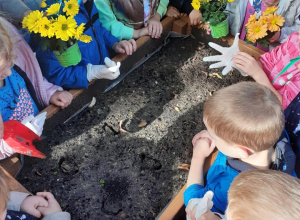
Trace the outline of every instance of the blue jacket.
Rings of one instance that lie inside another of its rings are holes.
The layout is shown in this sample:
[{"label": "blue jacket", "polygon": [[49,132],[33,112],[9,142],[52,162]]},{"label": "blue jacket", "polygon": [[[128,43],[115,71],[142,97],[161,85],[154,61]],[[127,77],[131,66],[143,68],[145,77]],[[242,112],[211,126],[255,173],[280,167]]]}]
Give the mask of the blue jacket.
[{"label": "blue jacket", "polygon": [[49,49],[43,52],[40,47],[37,51],[37,58],[39,62],[43,74],[48,81],[53,83],[53,84],[67,88],[88,88],[87,71],[86,65],[90,63],[94,65],[99,65],[104,64],[104,58],[109,57],[109,53],[107,48],[111,48],[119,40],[112,35],[104,28],[99,20],[98,10],[96,8],[92,0],[88,0],[86,4],[91,4],[91,14],[87,11],[83,3],[80,4],[80,10],[78,14],[74,17],[78,25],[82,23],[86,23],[85,27],[89,28],[85,30],[85,34],[91,36],[93,40],[89,43],[85,43],[78,41],[78,44],[82,55],[82,59],[79,64],[75,66],[65,67],[67,68],[61,66],[53,53]]},{"label": "blue jacket", "polygon": [[[204,187],[198,184],[194,184],[188,187],[184,193],[184,202],[186,206],[187,206],[190,199],[195,198],[202,198],[207,191],[211,191],[214,192],[213,200],[214,205],[211,211],[220,213],[224,214],[228,203],[227,198],[227,194],[232,181],[239,173],[246,170],[257,169],[237,159],[231,158],[226,156],[220,152],[219,152],[215,161],[208,171],[206,178],[206,186]],[[275,149],[275,161],[271,164],[270,169],[275,170],[281,171],[289,174],[295,176],[295,165],[296,157],[290,145],[288,137],[285,132],[284,132],[276,144]]]}]

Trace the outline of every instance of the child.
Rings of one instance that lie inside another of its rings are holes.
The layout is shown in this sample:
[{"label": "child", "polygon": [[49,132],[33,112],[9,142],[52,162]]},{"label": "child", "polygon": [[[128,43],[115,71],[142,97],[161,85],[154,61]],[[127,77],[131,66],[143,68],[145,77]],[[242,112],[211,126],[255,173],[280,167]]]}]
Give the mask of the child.
[{"label": "child", "polygon": [[163,28],[160,20],[166,13],[169,0],[129,0],[125,1],[121,0],[94,0],[99,13],[99,18],[103,26],[113,35],[120,40],[125,39],[136,39],[140,37],[145,35],[149,35],[153,38],[159,38],[162,32]]},{"label": "child", "polygon": [[[79,48],[82,55],[82,60],[75,66],[64,67],[60,65],[54,54],[50,50],[42,51],[40,47],[37,52],[37,57],[44,75],[49,81],[57,85],[67,88],[88,88],[88,83],[95,79],[108,79],[112,80],[118,77],[120,73],[118,68],[116,72],[112,72],[109,68],[111,64],[108,64],[111,62],[105,62],[105,58],[109,57],[108,48],[112,48],[117,53],[124,53],[131,55],[136,49],[136,44],[134,40],[117,42],[119,41],[104,28],[102,26],[98,18],[98,12],[92,0],[82,0],[79,10],[79,13],[74,17],[78,25],[85,22],[85,31],[84,33],[92,37],[92,41],[86,44],[82,42],[78,42]],[[117,65],[113,62],[114,65]]]},{"label": "child", "polygon": [[[226,220],[264,220],[268,219],[277,220],[284,220],[299,219],[300,213],[300,180],[284,173],[270,170],[250,170],[242,173],[233,180],[228,192],[228,205],[226,211]],[[196,220],[220,220],[220,217],[219,217],[210,211],[207,212]]]},{"label": "child", "polygon": [[[206,192],[210,190],[214,192],[213,205],[212,211],[224,214],[227,204],[227,193],[230,185],[233,180],[240,172],[251,169],[273,169],[282,171],[291,174],[294,172],[295,160],[295,156],[285,137],[281,142],[274,145],[281,135],[284,127],[284,119],[283,110],[277,97],[267,88],[259,84],[252,82],[242,82],[237,84],[221,89],[208,99],[204,105],[203,120],[207,129],[195,135],[192,141],[193,145],[193,156],[190,170],[187,182],[187,188],[184,194],[184,200],[186,207],[192,198],[202,198]],[[211,153],[216,146],[219,151],[216,160],[210,168],[204,181],[203,166],[205,160]]]},{"label": "child", "polygon": [[[273,48],[279,44],[284,42],[288,38],[291,33],[298,31],[300,24],[299,16],[300,14],[300,0],[257,0],[239,1],[235,0],[235,1],[228,4],[228,10],[233,12],[229,14],[229,20],[230,32],[234,37],[237,33],[241,33],[240,39],[245,40],[246,38],[245,26],[247,23],[250,16],[256,12],[260,14],[265,11],[266,8],[270,6],[279,6],[277,13],[283,16],[285,20],[284,25],[280,32],[277,32],[270,40],[271,43],[274,43],[271,48]],[[270,49],[258,45],[258,49],[259,48],[267,52]]]},{"label": "child", "polygon": [[170,2],[167,11],[167,16],[172,17],[178,18],[179,16],[183,14],[187,14],[189,16],[191,25],[197,25],[201,23],[202,15],[200,11],[198,10],[193,9],[192,4],[191,6],[192,0],[170,0]]},{"label": "child", "polygon": [[[35,196],[28,193],[17,192],[11,191],[11,187],[14,183],[4,172],[0,166],[0,220],[9,219],[13,220],[20,219],[36,219],[31,217],[32,216],[39,218],[44,217],[41,219],[48,220],[52,220],[56,219],[63,220],[71,220],[70,214],[66,212],[62,212],[61,208],[58,203],[50,192],[38,192]],[[21,214],[22,218],[16,216]]]},{"label": "child", "polygon": [[[55,104],[63,108],[68,106],[71,102],[72,96],[69,92],[63,91],[62,88],[50,84],[43,78],[35,57],[26,42],[22,39],[13,26],[4,19],[0,17],[0,95],[0,110],[3,120],[6,121],[14,119],[20,121],[29,116],[30,115],[36,115],[43,108],[51,103]],[[22,68],[15,65],[12,69],[13,63],[19,64]],[[28,75],[24,72],[24,71],[28,71]]]},{"label": "child", "polygon": [[[234,65],[245,73],[253,78],[257,82],[270,88],[278,97],[282,103],[284,110],[300,91],[300,71],[298,67],[299,63],[296,59],[300,54],[299,43],[299,33],[294,33],[290,35],[287,41],[273,50],[260,56],[260,61],[257,62],[254,58],[247,54],[243,52],[238,52],[233,58]],[[286,69],[287,65],[293,61],[294,58],[296,62],[293,65]]]}]

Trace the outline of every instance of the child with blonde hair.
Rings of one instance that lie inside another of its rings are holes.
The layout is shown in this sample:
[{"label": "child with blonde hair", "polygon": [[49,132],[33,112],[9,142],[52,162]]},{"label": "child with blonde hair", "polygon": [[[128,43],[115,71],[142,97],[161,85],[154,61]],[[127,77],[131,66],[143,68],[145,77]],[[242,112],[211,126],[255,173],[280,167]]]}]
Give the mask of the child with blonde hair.
[{"label": "child with blonde hair", "polygon": [[[238,174],[246,170],[257,169],[270,169],[279,170],[290,174],[294,174],[295,160],[295,156],[288,142],[287,138],[283,136],[280,142],[276,143],[283,131],[284,125],[284,119],[283,110],[278,99],[271,90],[257,83],[251,82],[243,82],[224,88],[218,91],[204,103],[203,121],[207,129],[195,135],[192,141],[193,145],[193,155],[187,183],[187,188],[184,194],[184,201],[188,211],[189,201],[194,198],[202,198],[207,191],[213,191],[214,195],[213,201],[214,205],[212,211],[223,214],[227,206],[227,193],[231,183]],[[216,146],[219,152],[215,161],[208,171],[206,178],[204,178],[203,169],[205,159],[211,154]]]},{"label": "child with blonde hair", "polygon": [[[62,220],[70,220],[71,218],[69,213],[62,211],[60,206],[54,197],[50,192],[39,192],[35,195],[31,195],[30,193],[27,193],[12,191],[13,187],[16,187],[15,182],[10,176],[6,175],[2,167],[0,167],[0,220],[9,219],[13,220],[22,219],[27,219],[29,220],[37,218],[41,218],[44,220],[53,220],[57,219]],[[18,217],[22,215],[22,218]],[[26,216],[26,218],[23,217]]]},{"label": "child with blonde hair", "polygon": [[[268,219],[277,220],[284,220],[299,219],[300,213],[300,180],[282,172],[271,170],[248,170],[237,176],[233,181],[228,192],[228,205],[225,214],[222,219],[231,220],[264,220]],[[220,220],[220,216],[208,210],[207,212],[203,214],[195,220]]]}]

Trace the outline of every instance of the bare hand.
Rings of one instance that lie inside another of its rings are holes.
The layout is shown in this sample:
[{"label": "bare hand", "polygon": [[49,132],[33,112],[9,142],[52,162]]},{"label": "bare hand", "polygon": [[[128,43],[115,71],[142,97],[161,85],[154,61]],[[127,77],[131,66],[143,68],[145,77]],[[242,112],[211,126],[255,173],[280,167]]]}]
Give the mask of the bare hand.
[{"label": "bare hand", "polygon": [[51,103],[62,108],[63,109],[67,107],[72,101],[73,97],[69,92],[65,91],[58,91],[56,92],[52,95],[50,99],[50,103]]},{"label": "bare hand", "polygon": [[272,43],[277,42],[279,39],[281,35],[281,32],[279,31],[275,33],[272,38],[269,39],[269,42]]},{"label": "bare hand", "polygon": [[42,214],[39,210],[39,208],[46,207],[49,205],[46,199],[42,197],[38,196],[27,196],[23,202],[22,202],[20,207],[20,211],[27,213],[37,218],[39,218],[43,215]]},{"label": "bare hand", "polygon": [[262,68],[259,64],[253,57],[246,53],[242,52],[238,52],[234,55],[233,60],[233,62],[235,66],[246,74],[257,80],[261,74],[265,74]]},{"label": "bare hand", "polygon": [[190,13],[189,16],[191,25],[197,25],[201,23],[202,15],[200,11],[198,10],[193,9]]},{"label": "bare hand", "polygon": [[149,35],[149,32],[147,27],[143,27],[143,28],[136,30],[134,30],[133,37],[135,39],[139,38],[143,36]]},{"label": "bare hand", "polygon": [[180,13],[178,9],[172,6],[168,6],[167,13],[165,14],[169,17],[173,17],[178,18],[180,15]]},{"label": "bare hand", "polygon": [[215,147],[214,141],[206,130],[204,130],[197,134],[196,134],[192,141],[193,145],[193,158],[195,158],[203,160],[209,156],[213,151]]},{"label": "bare hand", "polygon": [[46,207],[38,207],[38,209],[43,216],[45,216],[53,214],[58,212],[62,212],[62,210],[59,204],[55,198],[54,197],[52,193],[48,192],[38,192],[36,195],[48,201],[48,206]]},{"label": "bare hand", "polygon": [[123,40],[119,42],[117,42],[113,45],[112,49],[117,53],[126,53],[128,55],[132,55],[132,53],[136,51],[136,43],[134,39],[129,39],[131,40],[126,41],[128,40]]},{"label": "bare hand", "polygon": [[160,20],[160,16],[157,12],[156,15],[145,24],[145,27],[148,27],[148,34],[153,38],[158,38],[160,37],[163,30],[162,24],[161,24]]}]

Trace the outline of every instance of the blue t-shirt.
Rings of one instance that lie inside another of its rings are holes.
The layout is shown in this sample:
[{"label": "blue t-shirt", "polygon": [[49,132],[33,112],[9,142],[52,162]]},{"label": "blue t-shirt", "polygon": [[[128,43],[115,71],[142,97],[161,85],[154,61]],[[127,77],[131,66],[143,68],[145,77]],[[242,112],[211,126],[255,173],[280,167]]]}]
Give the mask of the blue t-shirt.
[{"label": "blue t-shirt", "polygon": [[13,69],[11,69],[12,73],[11,75],[5,78],[5,83],[4,87],[0,88],[0,109],[3,120],[4,121],[14,120],[21,121],[25,118],[31,115],[36,115],[39,111],[34,101],[28,91],[25,82],[21,76]]}]

